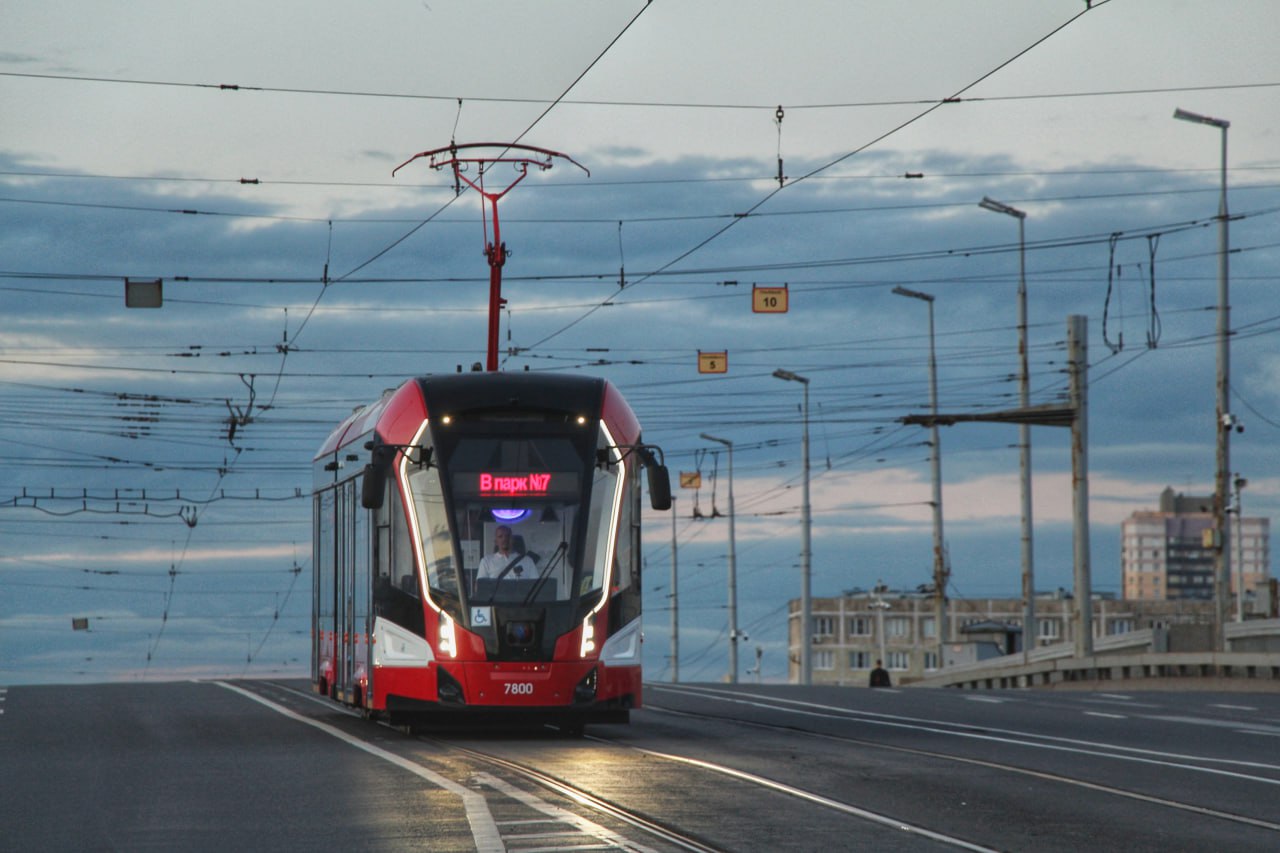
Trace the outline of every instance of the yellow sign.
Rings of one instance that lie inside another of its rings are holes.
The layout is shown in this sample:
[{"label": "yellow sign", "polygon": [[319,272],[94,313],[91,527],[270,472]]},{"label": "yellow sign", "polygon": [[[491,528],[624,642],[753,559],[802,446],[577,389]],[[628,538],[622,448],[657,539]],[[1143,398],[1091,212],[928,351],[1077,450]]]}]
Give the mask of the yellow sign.
[{"label": "yellow sign", "polygon": [[727,373],[727,351],[711,352],[705,352],[698,350],[698,367],[699,373]]},{"label": "yellow sign", "polygon": [[753,313],[786,313],[788,309],[789,297],[788,287],[785,285],[781,287],[769,287],[754,285],[752,294],[753,302]]},{"label": "yellow sign", "polygon": [[701,485],[701,477],[700,472],[679,472],[680,488],[700,489]]}]

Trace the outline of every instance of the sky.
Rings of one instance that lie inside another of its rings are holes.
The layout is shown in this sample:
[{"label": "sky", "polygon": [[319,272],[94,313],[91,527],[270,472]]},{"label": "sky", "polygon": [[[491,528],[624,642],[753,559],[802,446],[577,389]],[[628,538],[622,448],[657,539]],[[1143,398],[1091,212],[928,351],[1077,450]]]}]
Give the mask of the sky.
[{"label": "sky", "polygon": [[[1272,2],[1151,0],[820,2],[560,2],[190,3],[0,2],[0,684],[306,673],[310,594],[310,458],[337,421],[408,377],[484,361],[487,299],[486,213],[476,192],[455,193],[452,175],[413,155],[457,143],[520,143],[566,154],[531,172],[498,203],[506,263],[501,368],[604,375],[625,394],[674,473],[701,471],[703,488],[678,491],[675,513],[645,513],[646,677],[668,679],[675,543],[682,680],[719,680],[727,671],[727,520],[693,518],[729,512],[729,455],[701,433],[731,440],[742,678],[760,647],[762,679],[785,679],[786,605],[800,594],[802,387],[772,377],[779,367],[808,377],[814,596],[875,586],[913,590],[933,575],[929,432],[900,420],[928,410],[928,307],[893,293],[895,285],[934,295],[939,411],[973,414],[1017,406],[1018,221],[977,206],[985,195],[1024,211],[1031,404],[1065,401],[1067,317],[1088,321],[1090,552],[1094,592],[1119,593],[1119,523],[1134,510],[1154,509],[1162,489],[1209,495],[1214,487],[1218,214],[1222,131],[1172,119],[1176,107],[1229,121],[1231,408],[1245,428],[1230,439],[1246,516],[1280,516],[1280,301],[1274,295],[1280,206],[1280,70]],[[1021,574],[1017,428],[964,423],[940,430],[943,512],[953,598],[1017,596]],[[1032,428],[1035,586],[1046,592],[1073,586],[1069,431]],[[126,309],[124,279],[163,279],[162,309]],[[753,313],[752,285],[788,288],[786,314]],[[699,374],[697,352],[727,352],[726,374]],[[501,165],[486,175],[491,192],[518,176]]]}]

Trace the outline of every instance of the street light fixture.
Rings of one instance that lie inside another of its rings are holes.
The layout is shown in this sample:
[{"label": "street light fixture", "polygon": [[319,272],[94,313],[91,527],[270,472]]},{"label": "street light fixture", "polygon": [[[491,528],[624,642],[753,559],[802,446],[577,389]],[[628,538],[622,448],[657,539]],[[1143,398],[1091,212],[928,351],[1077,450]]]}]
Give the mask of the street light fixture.
[{"label": "street light fixture", "polygon": [[811,645],[810,641],[811,601],[811,524],[810,479],[809,418],[809,379],[787,370],[779,368],[773,372],[773,376],[782,380],[800,382],[803,386],[803,421],[802,444],[803,474],[801,570],[802,575],[801,598],[800,662],[800,683],[807,686],[812,683]]},{"label": "street light fixture", "polygon": [[738,680],[738,661],[737,644],[739,637],[737,626],[736,557],[735,550],[735,513],[733,487],[733,443],[729,440],[702,433],[700,438],[725,445],[728,449],[729,495],[729,503],[728,580],[729,661],[729,683],[736,684]]},{"label": "street light fixture", "polygon": [[[1030,424],[1021,423],[1019,429],[1022,535],[1021,540],[1023,613],[1023,645],[1024,657],[1029,657],[1031,645],[1036,641],[1034,571],[1031,470],[1031,451]],[[985,196],[979,204],[982,209],[1014,217],[1018,220],[1019,246],[1018,325],[1020,370],[1019,379],[1020,408],[1026,409],[1030,406],[1027,328],[1027,303],[1025,261],[1025,212]]]},{"label": "street light fixture", "polygon": [[1216,536],[1214,593],[1215,603],[1215,651],[1226,651],[1225,632],[1229,602],[1230,557],[1228,520],[1226,509],[1229,498],[1229,436],[1235,420],[1228,412],[1229,374],[1229,218],[1227,198],[1227,149],[1229,121],[1206,116],[1176,108],[1174,119],[1212,126],[1221,130],[1220,194],[1218,218],[1218,276],[1216,409],[1215,422],[1217,441],[1215,488],[1213,509]]},{"label": "street light fixture", "polygon": [[940,439],[937,420],[938,410],[937,371],[934,325],[934,295],[897,286],[892,289],[894,294],[924,301],[928,307],[929,339],[929,387],[931,412],[933,416],[931,431],[932,506],[933,518],[933,577],[935,589],[935,622],[938,644],[938,668],[943,666],[947,633],[946,622],[945,594],[948,584],[948,574],[944,558],[940,447]]}]

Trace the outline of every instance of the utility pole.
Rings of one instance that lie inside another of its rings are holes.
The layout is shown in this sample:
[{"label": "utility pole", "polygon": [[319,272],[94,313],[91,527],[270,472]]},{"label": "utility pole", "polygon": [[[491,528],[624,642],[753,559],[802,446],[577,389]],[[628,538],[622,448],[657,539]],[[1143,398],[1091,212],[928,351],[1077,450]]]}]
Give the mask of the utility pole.
[{"label": "utility pole", "polygon": [[1215,623],[1214,651],[1225,651],[1227,647],[1225,636],[1230,599],[1230,572],[1229,521],[1227,512],[1230,484],[1229,440],[1231,431],[1236,425],[1234,416],[1229,411],[1229,337],[1230,333],[1229,306],[1229,219],[1227,195],[1227,145],[1229,121],[1177,109],[1174,114],[1175,119],[1212,126],[1221,130],[1220,179],[1220,193],[1218,215],[1218,280],[1216,405],[1215,412],[1216,456],[1215,489],[1213,506],[1214,528],[1215,575],[1214,579]]},{"label": "utility pole", "polygon": [[679,632],[678,609],[677,530],[676,526],[677,516],[674,505],[676,499],[673,495],[672,502],[672,549],[671,582],[671,650],[672,682],[679,683]]},{"label": "utility pole", "polygon": [[799,382],[803,387],[803,414],[802,451],[803,480],[802,509],[801,594],[800,660],[800,683],[805,686],[812,684],[812,655],[810,634],[811,628],[811,529],[809,415],[809,379],[781,368],[774,371],[773,376],[780,379]]},{"label": "utility pole", "polygon": [[[1036,641],[1032,505],[1030,423],[1020,423],[1018,430],[1022,533],[1021,537],[1023,616],[1023,640],[1024,660],[1029,659],[1030,650]],[[1018,222],[1019,245],[1018,326],[1019,367],[1019,406],[1025,410],[1029,408],[1029,368],[1027,302],[1025,266],[1025,212],[985,196],[978,205],[984,209],[1014,217]]]},{"label": "utility pole", "polygon": [[733,442],[702,433],[700,438],[725,445],[728,449],[729,497],[728,585],[729,655],[729,683],[736,684],[738,680],[738,653],[737,644],[739,637],[737,622],[736,559],[735,550],[735,514],[733,484]]},{"label": "utility pole", "polygon": [[937,371],[934,326],[934,296],[898,286],[892,290],[896,294],[925,301],[928,307],[929,335],[929,387],[931,412],[934,418],[931,428],[932,513],[933,517],[933,576],[935,591],[935,623],[938,645],[938,668],[945,666],[945,646],[947,641],[946,594],[949,578],[944,551],[940,448],[940,438],[937,420],[938,410]]},{"label": "utility pole", "polygon": [[1091,574],[1088,504],[1088,439],[1087,316],[1071,315],[1068,319],[1067,333],[1071,407],[1074,413],[1071,428],[1073,503],[1074,604],[1076,609],[1075,657],[1080,658],[1092,657],[1093,652]]}]

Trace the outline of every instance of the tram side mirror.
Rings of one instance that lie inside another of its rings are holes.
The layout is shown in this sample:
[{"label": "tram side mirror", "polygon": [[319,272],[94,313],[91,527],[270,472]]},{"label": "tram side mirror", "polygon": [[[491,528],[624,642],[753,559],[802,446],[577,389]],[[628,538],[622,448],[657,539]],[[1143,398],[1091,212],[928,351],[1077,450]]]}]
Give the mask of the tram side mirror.
[{"label": "tram side mirror", "polygon": [[387,467],[370,463],[365,466],[361,495],[361,504],[366,509],[381,509],[384,505],[387,477]]},{"label": "tram side mirror", "polygon": [[[669,473],[665,465],[660,462],[652,446],[638,445],[636,448],[645,467],[651,506],[655,510],[662,511],[669,510],[672,504],[672,500]],[[662,450],[658,449],[659,455]]]},{"label": "tram side mirror", "polygon": [[661,511],[670,510],[672,501],[669,472],[665,465],[654,465],[646,466],[651,507],[655,510]]}]

